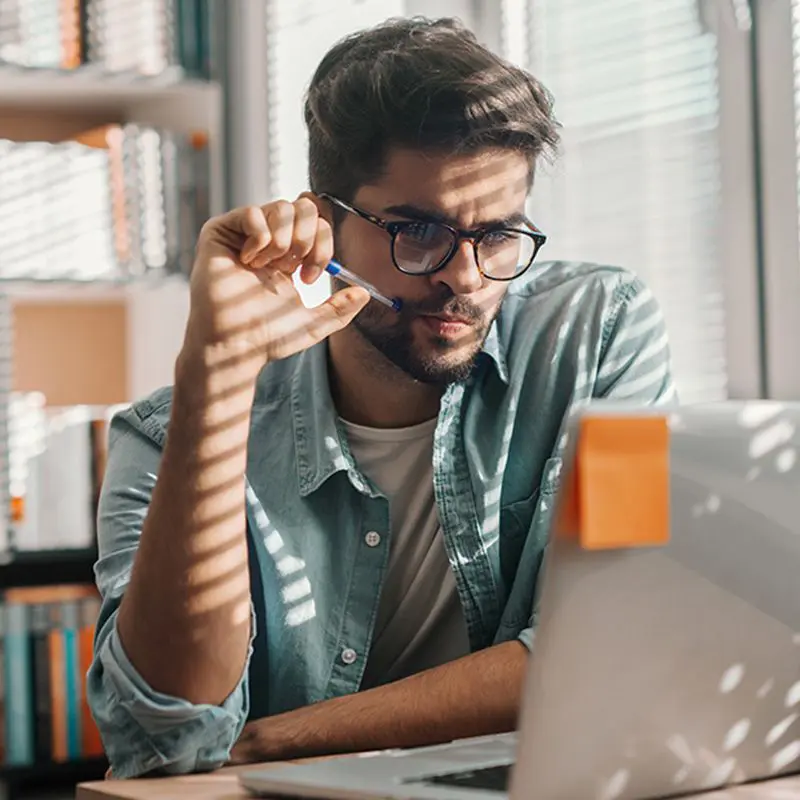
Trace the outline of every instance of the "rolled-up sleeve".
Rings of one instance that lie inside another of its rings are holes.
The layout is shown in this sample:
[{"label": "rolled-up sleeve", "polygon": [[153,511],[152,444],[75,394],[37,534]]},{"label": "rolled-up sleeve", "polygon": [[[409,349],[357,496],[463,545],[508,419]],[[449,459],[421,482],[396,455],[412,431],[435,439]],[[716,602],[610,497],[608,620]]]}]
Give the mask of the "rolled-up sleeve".
[{"label": "rolled-up sleeve", "polygon": [[534,633],[534,626],[532,625],[522,630],[518,636],[518,639],[529,651],[533,651]]},{"label": "rolled-up sleeve", "polygon": [[86,678],[87,701],[98,726],[114,777],[123,778],[162,773],[185,773],[210,770],[220,766],[228,759],[231,748],[241,732],[249,710],[247,672],[255,634],[255,620],[251,611],[251,640],[247,664],[236,688],[221,705],[195,705],[183,699],[154,691],[139,674],[125,653],[117,632],[118,608],[129,580],[143,525],[158,472],[161,452],[159,447],[136,423],[135,412],[128,410],[114,417],[110,426],[108,459],[98,511],[98,560],[95,566],[95,577],[101,596],[101,606],[96,625],[93,659]]}]

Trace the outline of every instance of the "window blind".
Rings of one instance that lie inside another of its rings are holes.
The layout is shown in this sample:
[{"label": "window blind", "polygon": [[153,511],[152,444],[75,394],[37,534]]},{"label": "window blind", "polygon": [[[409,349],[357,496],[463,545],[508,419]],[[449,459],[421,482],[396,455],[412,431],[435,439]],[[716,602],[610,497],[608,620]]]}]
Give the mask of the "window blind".
[{"label": "window blind", "polygon": [[[794,73],[794,98],[795,120],[795,138],[797,143],[796,158],[796,174],[798,193],[798,205],[800,209],[800,0],[792,0],[791,6],[792,14],[792,30]],[[798,219],[798,236],[800,236],[800,219]]]},{"label": "window blind", "polygon": [[[528,4],[530,40],[529,68],[554,94],[556,115],[563,125],[561,153],[554,164],[545,166],[537,177],[531,203],[532,218],[550,237],[540,257],[595,261],[625,266],[638,273],[661,302],[669,332],[676,380],[682,403],[722,399],[727,395],[722,269],[720,246],[720,156],[716,41],[699,20],[696,0],[536,0]],[[514,0],[506,0],[508,27],[502,41],[514,42],[520,22]]]},{"label": "window blind", "polygon": [[[308,189],[307,168],[307,135],[303,118],[303,96],[318,63],[333,44],[350,33],[379,23],[389,17],[403,15],[403,0],[342,0],[332,3],[321,0],[266,0],[267,16],[266,40],[268,56],[269,135],[270,145],[269,171],[272,197],[294,199],[301,192]],[[311,287],[296,282],[306,304],[315,305],[329,296],[330,284],[324,277]]]}]

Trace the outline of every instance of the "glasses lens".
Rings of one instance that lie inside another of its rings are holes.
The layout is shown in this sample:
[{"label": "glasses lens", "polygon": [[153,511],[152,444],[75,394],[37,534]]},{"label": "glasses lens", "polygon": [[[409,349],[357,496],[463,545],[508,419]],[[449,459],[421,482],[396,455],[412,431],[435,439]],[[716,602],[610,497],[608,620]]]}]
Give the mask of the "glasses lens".
[{"label": "glasses lens", "polygon": [[394,241],[394,256],[397,264],[404,272],[422,274],[436,269],[452,250],[455,240],[454,234],[449,230],[435,223],[416,222],[403,227],[397,234]]},{"label": "glasses lens", "polygon": [[481,269],[486,276],[501,280],[508,280],[522,273],[529,267],[536,253],[536,239],[531,235],[519,231],[503,229],[487,233],[480,241],[478,248],[478,256]]}]

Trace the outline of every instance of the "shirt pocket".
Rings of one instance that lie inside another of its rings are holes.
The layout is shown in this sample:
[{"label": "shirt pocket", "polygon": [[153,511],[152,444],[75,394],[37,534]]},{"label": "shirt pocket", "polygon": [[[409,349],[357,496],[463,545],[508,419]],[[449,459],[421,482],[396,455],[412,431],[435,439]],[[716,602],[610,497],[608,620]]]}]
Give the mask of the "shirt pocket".
[{"label": "shirt pocket", "polygon": [[535,590],[542,553],[546,545],[554,512],[555,496],[560,486],[562,462],[560,456],[546,460],[539,485],[530,496],[501,509],[500,516],[501,531],[500,540],[500,570],[507,593],[506,607],[503,616],[503,623],[513,625],[526,621],[531,615]]},{"label": "shirt pocket", "polygon": [[512,539],[521,537],[528,533],[536,517],[540,516],[541,510],[547,515],[552,510],[553,498],[560,485],[562,462],[561,457],[552,457],[545,462],[540,483],[529,497],[515,502],[501,509],[500,516],[501,536]]}]

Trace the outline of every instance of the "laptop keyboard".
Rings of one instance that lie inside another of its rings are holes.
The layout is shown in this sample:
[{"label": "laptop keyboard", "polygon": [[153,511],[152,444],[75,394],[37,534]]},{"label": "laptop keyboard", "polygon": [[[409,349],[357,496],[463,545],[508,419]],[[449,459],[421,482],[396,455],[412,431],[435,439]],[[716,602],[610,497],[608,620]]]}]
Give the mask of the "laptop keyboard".
[{"label": "laptop keyboard", "polygon": [[468,770],[431,776],[424,779],[425,783],[464,788],[502,792],[507,792],[512,765],[506,764],[474,770]]}]

